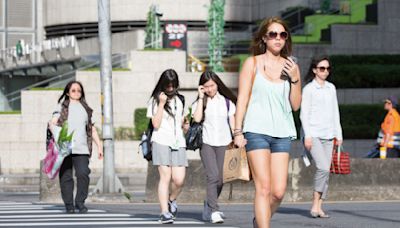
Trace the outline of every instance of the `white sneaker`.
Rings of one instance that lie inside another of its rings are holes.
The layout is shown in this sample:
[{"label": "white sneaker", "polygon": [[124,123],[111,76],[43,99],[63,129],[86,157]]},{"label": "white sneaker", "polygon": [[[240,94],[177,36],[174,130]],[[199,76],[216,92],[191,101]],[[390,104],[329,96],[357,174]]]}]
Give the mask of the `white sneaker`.
[{"label": "white sneaker", "polygon": [[221,212],[215,211],[217,212],[213,212],[211,215],[211,223],[223,223],[224,221],[224,220],[221,215]]}]

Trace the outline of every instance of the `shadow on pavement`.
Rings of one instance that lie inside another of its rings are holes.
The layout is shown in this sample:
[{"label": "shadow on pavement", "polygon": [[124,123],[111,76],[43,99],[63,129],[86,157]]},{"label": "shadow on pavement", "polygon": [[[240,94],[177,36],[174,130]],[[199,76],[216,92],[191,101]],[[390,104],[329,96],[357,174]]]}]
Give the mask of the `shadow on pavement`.
[{"label": "shadow on pavement", "polygon": [[284,214],[293,214],[300,215],[304,217],[310,218],[310,211],[307,209],[292,208],[284,207],[282,207],[282,206],[278,208],[277,213]]},{"label": "shadow on pavement", "polygon": [[[400,223],[400,219],[390,219],[384,218],[373,216],[361,214],[356,212],[341,210],[330,210],[333,212],[343,214],[365,218],[381,221],[387,222]],[[383,212],[385,210],[380,210],[380,212]],[[389,213],[394,211],[388,211]]]}]

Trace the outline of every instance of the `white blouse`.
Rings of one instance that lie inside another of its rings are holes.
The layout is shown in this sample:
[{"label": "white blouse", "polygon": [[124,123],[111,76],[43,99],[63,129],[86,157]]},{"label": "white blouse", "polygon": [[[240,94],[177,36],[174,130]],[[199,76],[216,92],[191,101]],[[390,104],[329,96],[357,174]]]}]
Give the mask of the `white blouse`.
[{"label": "white blouse", "polygon": [[306,137],[317,137],[323,139],[331,139],[335,137],[339,140],[343,139],[337,98],[336,89],[332,83],[326,81],[322,87],[315,79],[306,85],[303,90],[300,117],[305,136]]},{"label": "white blouse", "polygon": [[[235,104],[229,100],[229,114],[227,107],[225,97],[218,93],[212,98],[208,97],[207,102],[207,106],[204,112],[203,133],[203,142],[211,146],[225,146],[229,144],[232,140],[230,127],[228,123],[228,117],[234,116],[236,109]],[[194,113],[197,107],[198,101],[195,101],[192,106],[192,113]]]},{"label": "white blouse", "polygon": [[[154,130],[152,136],[151,141],[163,145],[169,146],[174,148],[176,146],[182,147],[186,147],[186,144],[184,136],[182,127],[183,115],[183,104],[177,96],[170,100],[169,104],[171,108],[172,114],[175,116],[170,116],[164,109],[161,123],[159,128]],[[158,104],[154,103],[152,97],[148,103],[147,113],[146,116],[151,119],[157,112],[158,108]]]}]

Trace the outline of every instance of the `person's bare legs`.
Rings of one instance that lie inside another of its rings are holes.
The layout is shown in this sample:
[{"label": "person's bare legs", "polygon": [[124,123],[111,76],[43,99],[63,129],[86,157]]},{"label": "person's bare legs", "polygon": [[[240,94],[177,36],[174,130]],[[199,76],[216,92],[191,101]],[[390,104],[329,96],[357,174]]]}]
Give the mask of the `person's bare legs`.
[{"label": "person's bare legs", "polygon": [[321,201],[321,197],[322,193],[314,191],[313,196],[313,201],[312,205],[311,212],[315,213],[319,213],[320,209],[320,204],[319,202]]},{"label": "person's bare legs", "polygon": [[271,216],[274,214],[281,203],[283,198],[285,194],[287,183],[288,175],[289,153],[283,152],[279,152],[275,153],[271,153],[271,190]]},{"label": "person's bare legs", "polygon": [[270,167],[271,163],[271,155],[270,150],[261,149],[248,152],[247,154],[255,186],[254,208],[257,226],[260,228],[269,228],[270,226],[271,210],[270,206],[271,196],[271,171]]},{"label": "person's bare legs", "polygon": [[158,195],[161,211],[161,213],[165,213],[169,211],[168,209],[169,189],[170,179],[171,181],[172,168],[168,166],[164,166],[160,165],[158,168],[160,178],[158,188]]},{"label": "person's bare legs", "polygon": [[186,169],[186,167],[180,166],[178,167],[172,167],[172,175],[171,192],[169,196],[169,200],[173,201],[174,200],[178,197],[182,190],[182,188],[184,184]]}]

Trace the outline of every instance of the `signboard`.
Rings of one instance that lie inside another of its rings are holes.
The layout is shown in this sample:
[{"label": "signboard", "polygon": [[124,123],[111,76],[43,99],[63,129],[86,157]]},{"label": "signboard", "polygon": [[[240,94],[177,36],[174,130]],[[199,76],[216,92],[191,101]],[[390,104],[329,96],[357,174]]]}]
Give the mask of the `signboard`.
[{"label": "signboard", "polygon": [[184,50],[186,51],[187,47],[187,25],[186,23],[176,22],[165,22],[164,24],[163,43],[163,47],[166,48],[170,48]]}]

